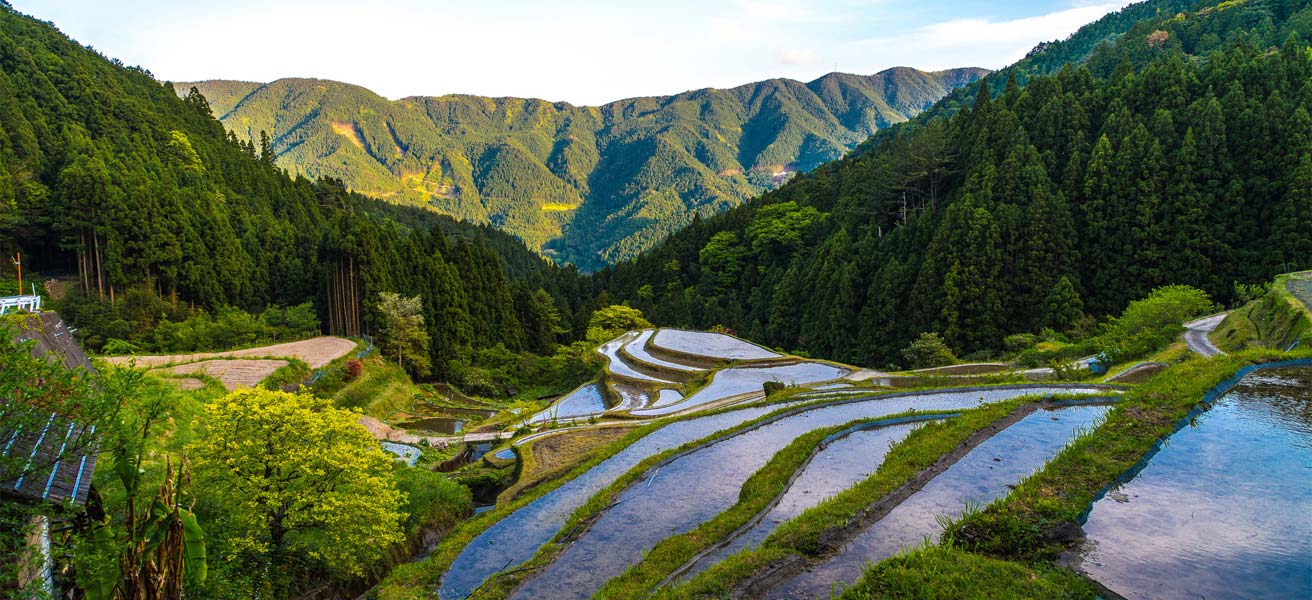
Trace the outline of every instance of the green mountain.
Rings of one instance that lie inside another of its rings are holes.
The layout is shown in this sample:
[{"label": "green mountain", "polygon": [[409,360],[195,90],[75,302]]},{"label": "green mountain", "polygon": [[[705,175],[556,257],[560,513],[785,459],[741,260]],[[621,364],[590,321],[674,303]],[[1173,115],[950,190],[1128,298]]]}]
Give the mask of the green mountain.
[{"label": "green mountain", "polygon": [[176,321],[201,308],[215,314],[231,306],[254,312],[271,305],[290,306],[313,301],[326,331],[355,335],[379,329],[380,316],[373,304],[383,290],[424,297],[432,363],[440,373],[446,364],[479,348],[544,349],[552,343],[550,328],[543,338],[531,339],[524,333],[545,314],[575,315],[578,274],[556,267],[505,233],[412,208],[375,206],[379,201],[347,192],[338,181],[290,176],[273,164],[272,155],[227,133],[200,94],[182,98],[143,69],[124,67],[0,2],[0,255],[22,251],[26,268],[48,274],[69,273],[77,279],[79,292],[68,304],[66,317],[82,328],[79,335],[95,349],[110,338],[142,340],[165,314]]},{"label": "green mountain", "polygon": [[338,178],[354,191],[401,204],[428,206],[457,218],[494,225],[557,258],[589,269],[632,257],[698,216],[716,214],[778,184],[792,172],[808,170],[839,157],[880,128],[906,120],[959,86],[975,81],[988,71],[972,68],[931,72],[898,67],[869,76],[832,73],[808,83],[779,78],[728,89],[702,89],[671,96],[626,99],[595,108],[530,99],[467,96],[413,97],[390,101],[358,86],[325,80],[285,79],[263,84],[227,80],[174,84],[180,95],[195,87],[209,99],[214,114],[242,140],[256,142],[267,131],[279,165],[298,175]]},{"label": "green mountain", "polygon": [[900,350],[922,332],[940,332],[959,355],[1002,349],[1006,334],[1051,328],[1060,332],[1088,325],[1082,316],[1111,314],[1160,284],[1181,283],[1200,287],[1222,302],[1234,298],[1233,282],[1261,282],[1290,269],[1312,267],[1312,52],[1312,11],[1307,0],[1187,1],[1161,0],[1133,5],[939,103],[925,118],[880,132],[857,153],[813,171],[750,203],[687,227],[638,259],[597,274],[602,286],[664,325],[727,326],[753,340],[865,365],[901,363]]}]

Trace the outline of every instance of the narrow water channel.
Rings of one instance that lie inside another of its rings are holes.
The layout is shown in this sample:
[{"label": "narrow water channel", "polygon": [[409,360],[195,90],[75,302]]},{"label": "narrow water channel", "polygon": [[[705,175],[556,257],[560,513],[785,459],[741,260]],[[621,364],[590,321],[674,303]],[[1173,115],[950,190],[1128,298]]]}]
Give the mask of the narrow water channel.
[{"label": "narrow water channel", "polygon": [[1010,491],[1009,487],[1039,469],[1080,432],[1092,429],[1108,410],[1107,406],[1073,406],[1052,410],[1039,410],[985,441],[848,543],[838,555],[771,590],[766,598],[791,600],[827,598],[859,579],[866,564],[880,561],[905,548],[936,540],[941,531],[940,517],[957,518],[970,506],[981,507]]},{"label": "narrow water channel", "polygon": [[1031,387],[931,393],[886,398],[877,397],[817,407],[778,420],[689,453],[653,470],[620,495],[617,504],[605,512],[583,535],[568,546],[552,564],[524,583],[513,598],[588,598],[607,581],[641,560],[646,551],[666,537],[689,531],[736,503],[743,482],[797,437],[815,429],[839,425],[859,419],[885,416],[910,411],[955,411],[1025,395],[1071,393],[1070,389],[1054,387]]},{"label": "narrow water channel", "polygon": [[1312,367],[1255,370],[1186,428],[1176,432],[1133,478],[1094,503],[1084,526],[1087,533],[1082,569],[1108,588],[1128,598],[1196,599],[1201,598],[1312,598]]}]

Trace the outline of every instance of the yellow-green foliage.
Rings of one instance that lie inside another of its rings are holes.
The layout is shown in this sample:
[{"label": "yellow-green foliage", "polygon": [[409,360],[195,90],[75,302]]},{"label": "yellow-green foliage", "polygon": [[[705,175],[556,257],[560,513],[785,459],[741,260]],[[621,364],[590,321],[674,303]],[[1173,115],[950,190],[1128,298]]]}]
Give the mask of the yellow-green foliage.
[{"label": "yellow-green foliage", "polygon": [[405,500],[392,479],[392,459],[384,453],[353,412],[332,407],[329,401],[309,395],[257,389],[239,390],[210,403],[205,409],[202,434],[192,448],[198,484],[212,500],[224,506],[230,514],[229,558],[245,557],[278,567],[290,559],[288,552],[300,554],[333,570],[361,576],[366,565],[383,557],[389,546],[402,541],[401,510]]}]

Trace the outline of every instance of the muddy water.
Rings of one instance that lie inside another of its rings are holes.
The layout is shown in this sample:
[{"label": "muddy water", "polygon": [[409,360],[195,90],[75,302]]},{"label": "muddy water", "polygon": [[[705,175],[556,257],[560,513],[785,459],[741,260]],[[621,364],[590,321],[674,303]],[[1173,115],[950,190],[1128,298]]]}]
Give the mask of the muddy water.
[{"label": "muddy water", "polygon": [[1051,411],[1040,410],[993,436],[936,477],[845,546],[839,555],[770,591],[766,597],[781,599],[830,598],[833,593],[854,582],[861,576],[864,564],[885,559],[902,549],[936,539],[941,530],[938,520],[940,515],[955,519],[968,506],[982,506],[1009,492],[1009,487],[1040,468],[1078,433],[1093,428],[1108,409],[1104,406],[1074,406]]},{"label": "muddy water", "polygon": [[756,524],[736,536],[725,545],[701,558],[680,579],[690,579],[706,569],[740,550],[756,547],[780,524],[872,475],[879,467],[891,446],[905,438],[919,424],[903,424],[855,432],[833,443],[817,453],[772,509]]},{"label": "muddy water", "polygon": [[511,568],[527,560],[546,542],[559,531],[567,518],[592,495],[649,456],[707,436],[715,432],[761,416],[781,407],[777,405],[739,410],[673,423],[655,431],[579,476],[516,511],[487,529],[462,550],[440,583],[440,597],[447,600],[465,598],[488,577],[505,568]]},{"label": "muddy water", "polygon": [[705,371],[705,369],[672,362],[655,357],[646,351],[646,344],[655,332],[655,330],[644,330],[638,337],[624,346],[624,350],[637,359],[649,364],[680,371],[693,372]]},{"label": "muddy water", "polygon": [[399,428],[410,430],[418,430],[449,435],[459,434],[464,428],[465,420],[463,419],[444,417],[422,417],[398,423]]},{"label": "muddy water", "polygon": [[780,357],[777,353],[727,335],[715,333],[679,330],[675,329],[661,329],[655,333],[651,343],[659,347],[687,354],[732,360],[758,360]]},{"label": "muddy water", "polygon": [[947,411],[965,409],[1024,395],[1070,392],[1065,389],[1036,387],[931,393],[888,398],[874,398],[819,407],[775,421],[685,455],[650,473],[619,496],[618,503],[606,512],[550,565],[524,584],[514,598],[587,598],[606,582],[642,559],[643,554],[663,538],[691,530],[736,503],[742,484],[774,455],[803,433],[864,418],[874,418],[913,410]]},{"label": "muddy water", "polygon": [[638,416],[659,416],[669,414],[739,394],[762,391],[763,384],[767,381],[779,381],[789,385],[797,385],[812,382],[833,379],[846,374],[846,370],[823,363],[803,362],[790,365],[771,367],[737,367],[720,370],[714,374],[711,383],[690,396],[667,403],[667,399],[662,397],[650,408],[632,412]]},{"label": "muddy water", "polygon": [[1312,598],[1312,367],[1254,371],[1186,428],[1173,434],[1166,445],[1130,481],[1094,503],[1085,526],[1088,535],[1082,568],[1098,581],[1127,598]]},{"label": "muddy water", "polygon": [[594,383],[590,383],[576,389],[564,397],[558,400],[545,410],[533,416],[530,422],[537,423],[546,422],[558,419],[566,419],[599,413],[606,410],[605,402],[598,385]]}]

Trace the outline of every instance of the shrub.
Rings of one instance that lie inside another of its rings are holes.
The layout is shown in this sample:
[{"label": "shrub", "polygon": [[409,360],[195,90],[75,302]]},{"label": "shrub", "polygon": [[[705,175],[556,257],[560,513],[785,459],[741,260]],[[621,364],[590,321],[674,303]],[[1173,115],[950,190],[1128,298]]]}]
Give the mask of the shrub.
[{"label": "shrub", "polygon": [[927,332],[922,334],[902,351],[902,355],[908,362],[911,369],[918,369],[929,368],[954,364],[958,360],[937,332]]},{"label": "shrub", "polygon": [[1030,348],[1038,343],[1038,336],[1027,333],[1008,335],[1004,340],[1004,347],[1009,352],[1017,353]]},{"label": "shrub", "polygon": [[1214,304],[1204,291],[1186,285],[1173,285],[1156,288],[1146,297],[1131,303],[1120,316],[1116,317],[1096,339],[1096,345],[1107,353],[1113,363],[1136,359],[1170,343],[1176,336],[1184,330],[1183,323],[1212,309]]},{"label": "shrub", "polygon": [[346,380],[350,381],[354,380],[360,376],[363,370],[363,363],[359,360],[353,359],[346,362]]}]

